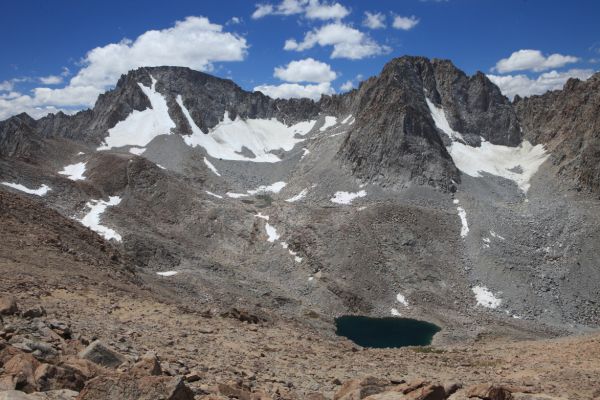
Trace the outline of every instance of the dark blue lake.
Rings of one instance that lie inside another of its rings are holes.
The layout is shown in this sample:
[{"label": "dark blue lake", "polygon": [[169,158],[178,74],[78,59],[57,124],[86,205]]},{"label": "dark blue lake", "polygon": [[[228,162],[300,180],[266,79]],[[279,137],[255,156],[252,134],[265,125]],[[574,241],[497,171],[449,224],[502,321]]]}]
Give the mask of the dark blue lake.
[{"label": "dark blue lake", "polygon": [[337,335],[346,337],[362,347],[379,348],[395,348],[409,346],[424,346],[430,344],[435,334],[442,329],[436,325],[428,322],[413,319],[392,317],[382,318],[374,318],[362,316],[343,316],[336,318],[335,322]]}]

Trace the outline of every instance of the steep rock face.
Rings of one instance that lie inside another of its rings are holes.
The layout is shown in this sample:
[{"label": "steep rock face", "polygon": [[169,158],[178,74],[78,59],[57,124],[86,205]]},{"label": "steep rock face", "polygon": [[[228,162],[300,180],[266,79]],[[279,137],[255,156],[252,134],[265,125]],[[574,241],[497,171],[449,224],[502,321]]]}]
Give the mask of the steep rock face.
[{"label": "steep rock face", "polygon": [[423,58],[416,58],[415,66],[419,72],[426,92],[431,101],[442,106],[450,125],[454,130],[470,136],[479,136],[494,144],[510,146],[517,146],[522,139],[516,115],[508,100],[500,91],[483,73],[479,72],[470,77],[456,67],[448,60],[434,59],[430,61]]},{"label": "steep rock face", "polygon": [[409,62],[392,62],[386,66],[380,76],[371,78],[362,84],[359,89],[348,94],[349,99],[340,99],[350,103],[350,111],[354,113],[356,121],[339,151],[339,155],[350,167],[353,174],[363,179],[387,185],[404,185],[413,181],[449,189],[452,179],[459,181],[459,174],[438,133],[427,106],[421,82],[417,73]]},{"label": "steep rock face", "polygon": [[374,181],[382,181],[388,184],[404,184],[410,180],[446,188],[452,187],[452,180],[459,181],[458,172],[444,146],[450,140],[434,126],[426,99],[443,108],[450,125],[455,130],[462,133],[470,144],[478,145],[483,138],[495,144],[515,146],[522,142],[517,118],[509,102],[500,92],[481,72],[469,78],[449,61],[405,56],[389,62],[378,77],[371,78],[349,94],[321,100],[325,107],[336,110],[345,109],[356,115],[357,122],[340,151],[340,157],[348,162],[353,172],[362,178]]},{"label": "steep rock face", "polygon": [[26,155],[33,143],[36,133],[36,121],[27,114],[23,113],[0,122],[0,156],[5,157],[11,157],[15,156]]},{"label": "steep rock face", "polygon": [[546,145],[552,156],[553,163],[558,166],[560,175],[565,178],[574,181],[581,187],[592,191],[596,193],[600,193],[600,73],[597,73],[586,81],[581,81],[577,79],[570,79],[561,90],[549,92],[543,95],[533,96],[525,99],[515,98],[515,108],[523,128],[525,138],[535,144],[541,143]]}]

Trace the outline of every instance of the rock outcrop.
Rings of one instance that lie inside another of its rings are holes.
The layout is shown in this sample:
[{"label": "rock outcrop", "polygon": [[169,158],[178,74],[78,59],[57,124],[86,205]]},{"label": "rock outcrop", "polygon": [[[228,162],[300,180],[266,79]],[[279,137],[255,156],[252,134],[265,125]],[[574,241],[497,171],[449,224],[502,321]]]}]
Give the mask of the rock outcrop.
[{"label": "rock outcrop", "polygon": [[559,175],[570,181],[578,188],[592,191],[596,193],[600,193],[600,72],[585,81],[571,79],[564,85],[563,89],[549,92],[542,95],[528,97],[523,99],[516,97],[514,103],[526,139],[535,144],[544,144],[552,154],[552,162],[557,166]]}]

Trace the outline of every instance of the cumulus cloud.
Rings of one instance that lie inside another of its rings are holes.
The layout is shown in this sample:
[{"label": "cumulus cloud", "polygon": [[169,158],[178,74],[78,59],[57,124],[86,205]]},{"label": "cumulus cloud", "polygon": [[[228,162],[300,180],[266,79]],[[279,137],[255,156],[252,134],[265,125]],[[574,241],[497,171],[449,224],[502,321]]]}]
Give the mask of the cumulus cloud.
[{"label": "cumulus cloud", "polygon": [[[239,61],[245,58],[248,46],[245,39],[233,33],[224,32],[221,25],[211,23],[207,18],[191,16],[181,21],[177,21],[173,27],[161,30],[151,30],[144,33],[134,40],[127,39],[90,50],[81,62],[82,68],[75,74],[66,87],[53,89],[49,88],[35,88],[30,95],[24,95],[14,99],[0,103],[0,119],[24,111],[30,112],[34,115],[39,116],[62,107],[67,111],[92,106],[98,95],[115,84],[120,76],[130,70],[143,66],[158,66],[163,65],[184,66],[199,70],[212,71],[214,62]],[[67,69],[63,74],[70,74]]]},{"label": "cumulus cloud", "polygon": [[282,98],[286,99],[291,98],[307,98],[317,100],[321,97],[322,94],[332,94],[336,92],[328,81],[323,83],[303,85],[295,83],[285,83],[278,85],[261,85],[254,88],[254,91],[259,91],[273,98]]},{"label": "cumulus cloud", "polygon": [[63,77],[59,75],[51,75],[44,77],[40,77],[39,80],[42,84],[49,85],[54,85],[61,84],[63,81]]},{"label": "cumulus cloud", "polygon": [[550,90],[554,90],[561,89],[569,78],[576,78],[584,80],[590,77],[595,72],[590,69],[573,69],[563,72],[559,72],[555,70],[541,74],[536,78],[531,78],[524,74],[499,76],[500,75],[488,75],[489,79],[500,88],[503,94],[511,99],[516,95],[523,97],[545,93]]},{"label": "cumulus cloud", "polygon": [[393,28],[403,30],[410,30],[414,28],[420,21],[417,17],[414,16],[406,17],[398,15],[395,15],[392,24]]},{"label": "cumulus cloud", "polygon": [[11,91],[14,87],[14,82],[12,81],[7,80],[5,81],[1,81],[0,84],[0,91]]},{"label": "cumulus cloud", "polygon": [[345,81],[340,87],[341,92],[345,92],[349,91],[353,89],[357,86],[359,82],[363,80],[363,76],[364,75],[360,74],[353,79]]},{"label": "cumulus cloud", "polygon": [[259,19],[269,15],[281,15],[286,16],[300,14],[309,19],[328,20],[339,20],[345,18],[351,11],[340,3],[328,3],[317,0],[282,0],[278,5],[268,4],[257,4],[255,10],[252,15],[252,19]]},{"label": "cumulus cloud", "polygon": [[275,68],[274,72],[274,76],[284,81],[291,82],[309,82],[318,83],[331,82],[337,78],[336,72],[331,69],[330,65],[313,59],[312,57],[305,59],[291,62],[285,66]]},{"label": "cumulus cloud", "polygon": [[364,33],[348,25],[337,22],[322,26],[306,33],[302,42],[298,42],[294,39],[289,39],[285,42],[284,49],[291,51],[303,51],[312,48],[317,45],[324,47],[329,46],[333,47],[331,58],[361,59],[366,57],[389,53],[392,49],[387,46],[381,45]]},{"label": "cumulus cloud", "polygon": [[382,29],[386,27],[386,22],[385,24],[386,16],[381,12],[372,13],[366,10],[364,19],[362,25],[370,29]]},{"label": "cumulus cloud", "polygon": [[556,53],[545,57],[540,50],[523,49],[514,52],[507,58],[501,59],[492,70],[500,73],[504,73],[527,70],[538,72],[554,68],[559,68],[571,63],[579,61],[579,58],[568,55],[563,55]]}]

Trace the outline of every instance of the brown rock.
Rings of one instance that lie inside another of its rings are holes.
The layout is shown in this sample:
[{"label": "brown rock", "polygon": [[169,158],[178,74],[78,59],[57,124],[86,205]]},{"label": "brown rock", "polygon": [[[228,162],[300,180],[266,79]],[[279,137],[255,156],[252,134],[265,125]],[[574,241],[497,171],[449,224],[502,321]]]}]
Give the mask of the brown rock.
[{"label": "brown rock", "polygon": [[386,380],[383,380],[372,377],[368,377],[361,380],[359,379],[351,380],[344,383],[340,389],[334,396],[334,400],[360,400],[372,395],[381,393],[385,391],[390,382]]},{"label": "brown rock", "polygon": [[4,364],[4,375],[0,381],[0,390],[20,390],[24,392],[29,393],[36,391],[37,387],[35,380],[34,373],[35,369],[41,364],[30,354],[24,353],[18,353]]},{"label": "brown rock", "polygon": [[78,400],[111,400],[115,399],[124,400],[154,400],[158,399],[167,400],[194,400],[194,393],[186,386],[180,377],[152,376],[137,378],[130,375],[118,375],[116,376],[100,376],[88,381],[79,396]]},{"label": "brown rock", "polygon": [[492,384],[479,384],[467,388],[466,393],[467,397],[472,398],[477,398],[485,400],[512,400],[513,398],[511,392],[506,389],[506,388]]},{"label": "brown rock", "polygon": [[252,400],[252,393],[242,388],[231,385],[221,383],[217,385],[219,393],[225,396],[232,397],[242,400]]},{"label": "brown rock", "polygon": [[17,303],[14,297],[10,296],[5,296],[7,297],[0,297],[0,315],[12,315],[18,312],[18,308]]},{"label": "brown rock", "polygon": [[407,394],[406,398],[413,400],[443,400],[447,397],[445,391],[443,387],[439,385],[427,385],[413,391]]},{"label": "brown rock", "polygon": [[41,364],[35,371],[34,375],[38,390],[43,391],[63,389],[69,389],[79,391],[84,387],[85,381],[85,377],[72,369],[46,364]]},{"label": "brown rock", "polygon": [[100,341],[96,340],[83,350],[79,355],[80,358],[88,360],[100,365],[110,368],[115,368],[122,364],[125,360],[123,356],[108,347]]},{"label": "brown rock", "polygon": [[131,372],[136,376],[158,376],[162,374],[162,371],[160,363],[156,354],[152,352],[148,352],[137,362],[133,365]]}]

